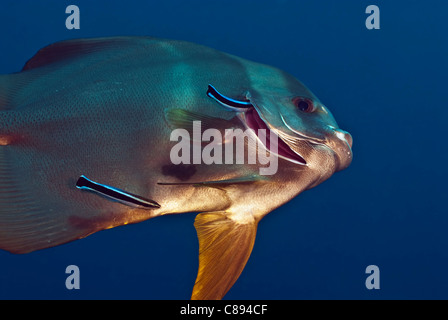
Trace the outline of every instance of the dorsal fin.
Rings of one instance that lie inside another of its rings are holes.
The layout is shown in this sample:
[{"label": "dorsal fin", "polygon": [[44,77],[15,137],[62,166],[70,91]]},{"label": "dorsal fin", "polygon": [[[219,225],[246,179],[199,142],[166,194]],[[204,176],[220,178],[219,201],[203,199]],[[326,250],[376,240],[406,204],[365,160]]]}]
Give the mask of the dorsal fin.
[{"label": "dorsal fin", "polygon": [[67,60],[112,48],[116,49],[118,47],[131,44],[137,45],[137,40],[152,39],[148,37],[109,37],[105,38],[99,38],[79,39],[67,40],[54,43],[47,46],[39,50],[25,65],[22,70],[23,71],[33,69]]}]

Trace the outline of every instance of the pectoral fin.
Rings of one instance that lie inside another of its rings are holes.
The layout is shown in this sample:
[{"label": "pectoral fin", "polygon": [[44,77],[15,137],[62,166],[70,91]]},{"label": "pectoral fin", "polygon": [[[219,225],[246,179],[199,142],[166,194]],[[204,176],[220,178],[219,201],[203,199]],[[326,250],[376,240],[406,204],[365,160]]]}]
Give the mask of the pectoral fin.
[{"label": "pectoral fin", "polygon": [[191,299],[196,300],[217,300],[222,298],[228,291],[236,281],[244,268],[247,261],[250,255],[254,244],[257,226],[257,221],[253,219],[248,219],[248,221],[239,221],[235,220],[224,212],[215,212],[198,214],[194,224],[197,231],[199,242],[199,267],[197,277]]},{"label": "pectoral fin", "polygon": [[224,119],[210,116],[205,114],[187,110],[179,108],[168,108],[164,110],[165,115],[165,119],[172,130],[180,128],[184,129],[188,131],[191,137],[193,136],[193,122],[200,121],[201,125],[201,130],[214,129],[220,130],[240,126],[240,121],[232,115],[228,119]]}]

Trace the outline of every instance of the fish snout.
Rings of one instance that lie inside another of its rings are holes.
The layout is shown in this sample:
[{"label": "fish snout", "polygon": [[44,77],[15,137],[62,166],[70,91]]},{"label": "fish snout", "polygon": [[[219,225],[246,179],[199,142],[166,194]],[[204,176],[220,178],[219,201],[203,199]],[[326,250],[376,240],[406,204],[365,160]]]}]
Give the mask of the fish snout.
[{"label": "fish snout", "polygon": [[335,129],[337,130],[334,130],[337,137],[338,137],[342,140],[345,140],[352,149],[353,139],[350,133],[340,129]]},{"label": "fish snout", "polygon": [[337,171],[343,170],[349,166],[352,160],[353,156],[352,151],[353,139],[351,134],[341,129],[330,126],[330,131],[331,133],[329,139],[329,146],[335,153],[336,157],[338,161]]}]

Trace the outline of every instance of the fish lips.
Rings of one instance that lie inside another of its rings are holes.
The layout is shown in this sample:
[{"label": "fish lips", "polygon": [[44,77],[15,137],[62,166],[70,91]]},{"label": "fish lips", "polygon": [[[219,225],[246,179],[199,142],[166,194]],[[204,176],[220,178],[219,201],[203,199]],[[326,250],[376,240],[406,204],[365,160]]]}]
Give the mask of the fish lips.
[{"label": "fish lips", "polygon": [[[294,163],[301,165],[307,165],[307,163],[303,156],[296,151],[291,148],[282,138],[277,135],[277,133],[270,129],[266,122],[262,119],[255,107],[251,107],[242,113],[242,120],[248,128],[252,130],[256,134],[258,139],[262,142],[265,148],[279,157]],[[262,140],[260,137],[261,132],[265,132],[265,136]],[[272,140],[273,135],[276,135],[274,142],[270,140]],[[276,140],[277,148],[274,147],[275,140]],[[272,150],[273,146],[275,150]]]},{"label": "fish lips", "polygon": [[289,125],[285,118],[281,115],[280,115],[284,125],[294,133],[294,137],[280,131],[278,133],[291,147],[295,151],[297,148],[298,141],[307,141],[310,145],[314,145],[316,147],[322,147],[333,154],[335,159],[335,171],[339,171],[348,167],[352,160],[352,150],[353,138],[349,133],[339,128],[329,125],[323,127],[322,134],[323,138],[311,137],[308,136],[303,133],[297,131]]},{"label": "fish lips", "polygon": [[[308,137],[301,134],[300,138],[294,137],[271,128],[261,117],[255,106],[243,111],[241,118],[244,124],[253,131],[264,145],[266,149],[280,157],[296,164],[307,166],[307,162],[303,156],[297,151],[298,147],[298,140],[307,142],[311,145],[319,146],[324,148],[333,154],[336,162],[335,171],[341,171],[349,166],[353,158],[352,149],[353,140],[351,135],[347,132],[341,129],[331,126],[327,127],[325,140],[321,140]],[[274,133],[277,137],[277,151],[272,151],[270,138]],[[266,133],[266,139],[260,139],[259,134],[259,129],[264,129]]]},{"label": "fish lips", "polygon": [[336,171],[340,171],[348,167],[351,163],[353,158],[352,147],[353,143],[353,139],[351,135],[347,132],[341,129],[329,126],[330,134],[329,132],[328,147],[334,152],[337,162],[337,166]]}]

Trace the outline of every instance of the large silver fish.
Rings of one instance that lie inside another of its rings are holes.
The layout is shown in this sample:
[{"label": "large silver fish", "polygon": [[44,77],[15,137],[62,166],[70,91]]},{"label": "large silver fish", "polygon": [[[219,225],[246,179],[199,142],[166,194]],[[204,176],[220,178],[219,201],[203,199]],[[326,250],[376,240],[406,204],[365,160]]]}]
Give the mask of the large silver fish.
[{"label": "large silver fish", "polygon": [[[199,269],[191,299],[221,299],[239,277],[251,253],[258,223],[264,216],[305,190],[315,186],[349,165],[352,159],[352,136],[339,128],[329,110],[300,82],[284,71],[191,43],[142,37],[114,37],[63,41],[41,49],[18,73],[0,76],[0,248],[15,253],[24,253],[57,245],[85,237],[98,231],[167,214],[198,212],[195,223],[199,241]],[[248,152],[254,147],[248,141],[258,141],[257,150],[265,150],[265,159],[276,160],[275,172],[263,175],[260,169],[269,166],[260,162],[237,161],[207,164],[193,154],[197,147],[217,151],[239,137],[228,137],[228,132],[247,133],[244,145]],[[224,137],[211,143],[194,134],[199,124],[202,130],[213,129]],[[173,161],[174,149],[186,160],[191,154],[178,146],[183,138],[194,146],[191,161]],[[279,139],[274,149],[274,137],[271,143],[257,134],[263,130]],[[173,138],[176,129],[185,135]]]}]

